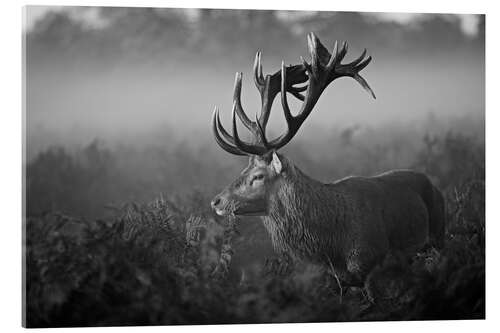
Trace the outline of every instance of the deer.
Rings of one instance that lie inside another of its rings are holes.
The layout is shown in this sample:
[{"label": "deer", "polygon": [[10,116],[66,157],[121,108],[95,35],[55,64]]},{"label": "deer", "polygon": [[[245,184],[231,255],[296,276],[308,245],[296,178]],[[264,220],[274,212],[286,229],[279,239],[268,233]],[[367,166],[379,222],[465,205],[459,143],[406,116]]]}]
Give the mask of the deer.
[{"label": "deer", "polygon": [[[277,253],[332,268],[338,282],[348,286],[363,286],[370,272],[390,253],[415,253],[426,246],[443,247],[445,228],[445,207],[443,195],[425,174],[410,170],[393,170],[369,177],[351,176],[326,184],[309,177],[278,150],[290,142],[312,111],[324,89],[337,78],[348,77],[354,79],[375,99],[374,92],[360,73],[372,60],[371,56],[366,57],[366,48],[357,59],[349,63],[342,63],[348,49],[346,40],[340,48],[336,41],[331,54],[313,32],[307,35],[310,62],[301,57],[301,63],[287,66],[282,61],[280,70],[273,74],[262,75],[261,51],[256,54],[253,69],[253,78],[261,97],[261,111],[252,121],[243,110],[241,102],[242,72],[236,73],[232,109],[232,135],[222,125],[217,105],[213,112],[211,124],[215,140],[222,149],[234,155],[248,156],[248,165],[239,176],[211,201],[211,207],[219,216],[260,216]],[[287,128],[283,134],[271,140],[265,135],[273,101],[279,93],[281,97],[281,103]],[[239,138],[237,117],[252,136],[254,141],[249,142]],[[295,115],[291,112],[287,98],[288,93],[303,102]]]}]

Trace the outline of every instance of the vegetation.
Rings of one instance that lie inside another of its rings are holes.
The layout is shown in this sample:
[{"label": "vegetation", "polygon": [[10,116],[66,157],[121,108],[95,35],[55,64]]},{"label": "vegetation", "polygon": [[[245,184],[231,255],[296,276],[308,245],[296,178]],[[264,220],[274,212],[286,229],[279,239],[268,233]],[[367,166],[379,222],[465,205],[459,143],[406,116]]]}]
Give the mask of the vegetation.
[{"label": "vegetation", "polygon": [[[485,318],[484,142],[469,136],[449,133],[441,136],[427,136],[406,166],[427,172],[445,193],[448,209],[448,221],[445,247],[441,250],[430,248],[409,258],[393,255],[374,270],[366,292],[351,288],[340,292],[337,282],[326,269],[277,257],[271,250],[267,236],[256,218],[247,218],[230,221],[214,216],[208,205],[213,192],[210,181],[220,186],[236,172],[213,163],[211,168],[198,162],[187,149],[175,156],[155,150],[151,155],[166,174],[179,175],[178,183],[157,178],[157,173],[144,161],[146,172],[136,173],[124,166],[122,155],[94,144],[73,154],[56,148],[41,153],[27,167],[26,270],[26,318],[28,327],[122,325],[246,323],[375,320],[447,319]],[[302,154],[299,149],[289,152],[297,162],[308,161],[306,167],[323,175],[329,167],[342,170],[351,168],[339,160],[325,162]],[[154,189],[164,187],[163,194],[148,204],[135,203],[115,204],[127,200],[128,193],[155,193]],[[388,167],[382,163],[374,163],[369,154],[360,154],[356,159],[358,171],[374,173]],[[357,151],[367,151],[371,147],[352,141],[339,156],[351,156]],[[394,151],[388,146],[379,146],[379,159],[394,161]],[[204,182],[198,191],[190,183],[188,176]],[[178,190],[183,182],[189,190],[180,195]],[[107,207],[106,215],[101,209],[110,202],[116,203]],[[210,170],[213,180],[201,171]],[[128,173],[136,178],[123,177]]]}]

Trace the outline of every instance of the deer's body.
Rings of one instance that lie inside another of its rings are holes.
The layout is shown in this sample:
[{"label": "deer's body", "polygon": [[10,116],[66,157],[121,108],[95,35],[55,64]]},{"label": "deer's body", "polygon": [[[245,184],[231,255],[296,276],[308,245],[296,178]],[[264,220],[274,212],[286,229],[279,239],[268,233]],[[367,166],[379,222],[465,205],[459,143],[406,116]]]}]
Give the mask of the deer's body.
[{"label": "deer's body", "polygon": [[362,283],[364,278],[375,264],[385,257],[388,252],[397,251],[413,251],[424,246],[430,241],[434,244],[441,245],[444,233],[444,203],[441,195],[425,175],[411,171],[392,171],[373,177],[349,177],[330,184],[324,184],[308,177],[296,167],[291,167],[289,172],[284,175],[269,198],[270,203],[268,214],[262,218],[271,238],[276,251],[291,254],[298,258],[322,264],[332,265],[341,280],[350,284]]},{"label": "deer's body", "polygon": [[[442,196],[425,175],[410,171],[393,171],[373,177],[351,177],[329,184],[324,184],[308,177],[277,151],[291,140],[313,109],[321,94],[330,83],[341,77],[351,77],[374,97],[374,93],[359,72],[370,63],[372,57],[366,57],[366,50],[353,62],[341,64],[347,52],[347,42],[338,50],[336,42],[332,54],[326,49],[312,32],[308,37],[311,64],[302,59],[302,64],[286,67],[283,61],[280,72],[265,77],[262,73],[261,54],[257,53],[254,66],[254,81],[261,95],[262,111],[253,122],[244,112],[240,101],[242,74],[237,72],[234,91],[232,119],[232,136],[222,127],[217,108],[211,122],[216,141],[225,150],[232,154],[249,156],[249,165],[234,182],[213,199],[212,206],[218,215],[261,215],[276,250],[293,256],[333,267],[336,276],[348,284],[361,285],[370,271],[388,252],[403,252],[414,251],[430,242],[439,247],[443,241],[445,221],[444,203]],[[273,140],[267,140],[266,129],[273,100],[277,94],[281,94],[281,102],[287,126],[286,133]],[[236,115],[247,129],[254,135],[254,142],[248,143],[241,140],[238,135]],[[286,100],[289,93],[303,102],[298,113],[293,115]],[[298,86],[306,82],[307,86]]]}]

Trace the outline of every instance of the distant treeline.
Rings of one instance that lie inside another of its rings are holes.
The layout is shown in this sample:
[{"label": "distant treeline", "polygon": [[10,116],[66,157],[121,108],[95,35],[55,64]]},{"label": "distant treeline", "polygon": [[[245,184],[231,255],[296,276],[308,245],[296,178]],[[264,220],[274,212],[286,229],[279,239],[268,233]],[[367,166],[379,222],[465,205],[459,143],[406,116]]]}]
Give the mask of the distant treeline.
[{"label": "distant treeline", "polygon": [[271,55],[296,54],[304,50],[304,38],[307,31],[314,31],[324,40],[348,40],[358,48],[365,47],[379,55],[390,56],[420,56],[437,52],[451,54],[458,52],[471,52],[475,54],[484,51],[484,16],[480,16],[478,33],[474,36],[466,36],[461,30],[460,21],[456,16],[427,14],[425,18],[406,25],[377,19],[371,15],[353,12],[294,12],[251,10],[228,10],[204,9],[188,15],[186,10],[176,9],[133,8],[98,8],[98,17],[103,23],[97,28],[74,19],[74,12],[87,9],[83,7],[65,11],[49,12],[37,22],[27,35],[28,63],[35,61],[73,60],[99,61],[108,66],[121,62],[171,63],[173,58],[196,62],[202,61],[203,57],[215,57],[223,64],[229,60],[236,61],[260,49]]}]

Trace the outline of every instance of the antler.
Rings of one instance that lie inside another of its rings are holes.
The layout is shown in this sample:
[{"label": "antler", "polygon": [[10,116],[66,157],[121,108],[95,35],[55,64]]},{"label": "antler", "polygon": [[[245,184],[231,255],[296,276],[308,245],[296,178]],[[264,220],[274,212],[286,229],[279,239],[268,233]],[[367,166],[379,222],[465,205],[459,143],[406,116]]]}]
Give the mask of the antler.
[{"label": "antler", "polygon": [[[223,149],[233,154],[240,155],[262,155],[272,149],[268,144],[265,133],[273,101],[277,94],[281,92],[281,71],[265,77],[262,72],[261,53],[257,51],[254,64],[254,82],[261,95],[261,109],[260,116],[256,116],[255,121],[251,120],[244,111],[241,104],[241,97],[242,75],[241,71],[236,73],[233,96],[232,119],[232,135],[227,132],[220,121],[219,111],[216,106],[212,118],[212,127],[216,141]],[[306,82],[308,78],[304,70],[302,65],[295,65],[286,69],[288,76],[294,79],[284,89],[303,101],[304,96],[300,93],[308,88],[306,87],[294,87],[294,85]],[[254,139],[254,143],[247,143],[241,140],[238,135],[236,115],[247,129],[253,134]]]},{"label": "antler", "polygon": [[287,99],[286,89],[287,81],[287,72],[283,61],[281,71],[281,100],[286,121],[287,121],[288,128],[286,133],[270,143],[271,147],[276,150],[287,144],[297,132],[302,124],[312,111],[315,105],[325,88],[333,81],[338,78],[346,76],[353,78],[376,99],[375,95],[365,80],[358,73],[369,64],[372,60],[371,56],[365,58],[366,54],[366,48],[359,58],[348,64],[340,64],[347,53],[348,45],[345,41],[339,52],[336,41],[331,55],[314,34],[310,33],[307,37],[309,50],[311,55],[311,64],[307,63],[302,57],[301,59],[309,79],[305,99],[299,112],[295,117],[291,114]]},{"label": "antler", "polygon": [[[238,72],[236,76],[233,99],[232,120],[232,136],[225,130],[220,121],[219,110],[215,108],[212,120],[214,135],[217,142],[224,150],[237,155],[262,155],[272,150],[276,150],[284,146],[291,140],[307,117],[311,113],[323,90],[335,79],[346,76],[354,78],[357,82],[375,98],[374,93],[359,72],[369,64],[372,58],[370,56],[366,58],[366,50],[364,50],[360,57],[348,64],[340,64],[347,52],[347,45],[346,41],[339,52],[336,42],[331,55],[314,34],[310,33],[307,37],[311,60],[310,64],[301,58],[303,64],[286,67],[282,61],[281,70],[264,78],[262,72],[261,53],[257,52],[254,64],[254,80],[261,97],[262,107],[260,115],[255,121],[251,121],[245,113],[241,105],[241,85],[242,73]],[[270,113],[271,107],[275,97],[281,91],[281,100],[287,125],[287,132],[271,142],[267,140],[265,132]],[[238,136],[236,114],[247,129],[251,131],[255,139],[251,144],[243,142]],[[291,93],[296,98],[303,101],[302,107],[297,115],[293,116],[288,105],[287,93]],[[299,87],[295,85],[308,82],[307,86]],[[301,94],[305,90],[305,96]]]}]

